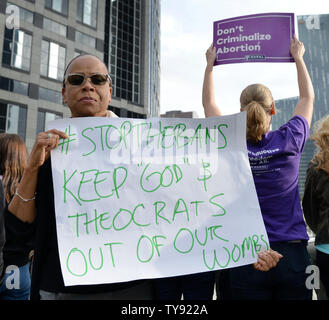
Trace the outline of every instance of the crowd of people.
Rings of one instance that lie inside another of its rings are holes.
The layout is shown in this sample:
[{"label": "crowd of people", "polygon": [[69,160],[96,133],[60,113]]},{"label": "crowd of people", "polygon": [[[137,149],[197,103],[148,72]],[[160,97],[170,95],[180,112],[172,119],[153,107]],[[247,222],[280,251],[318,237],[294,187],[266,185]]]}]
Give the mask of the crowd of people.
[{"label": "crowd of people", "polygon": [[[269,161],[268,171],[260,170],[261,158],[253,157],[250,162],[262,215],[270,243],[270,250],[259,252],[257,263],[230,269],[167,278],[139,280],[109,284],[95,285],[65,286],[62,275],[58,250],[50,151],[57,147],[60,138],[67,139],[67,133],[54,129],[39,133],[29,157],[24,142],[17,134],[0,134],[0,183],[0,248],[3,253],[0,257],[0,272],[1,278],[0,299],[83,300],[102,299],[121,300],[179,300],[183,296],[185,300],[212,300],[216,284],[217,299],[260,300],[312,300],[312,291],[305,285],[307,276],[306,269],[310,262],[307,247],[308,237],[304,218],[316,235],[317,263],[321,272],[321,280],[328,293],[329,261],[329,121],[328,116],[312,137],[320,149],[310,164],[303,201],[303,213],[297,183],[300,158],[311,127],[314,99],[314,89],[303,58],[305,47],[295,36],[291,42],[290,50],[296,65],[299,90],[299,99],[291,119],[277,130],[270,131],[271,121],[276,112],[274,100],[269,89],[262,84],[253,84],[244,89],[240,97],[241,112],[247,112],[247,130],[246,135],[248,152],[261,155],[260,151],[269,149],[278,150]],[[64,102],[69,107],[72,117],[117,117],[114,113],[107,110],[111,101],[112,83],[106,65],[96,56],[85,54],[76,57],[68,64],[64,74],[62,93]],[[206,117],[222,116],[214,98],[213,66],[217,55],[212,44],[206,53],[206,66],[202,91],[202,101]],[[12,285],[16,272],[20,273],[19,285]]]}]

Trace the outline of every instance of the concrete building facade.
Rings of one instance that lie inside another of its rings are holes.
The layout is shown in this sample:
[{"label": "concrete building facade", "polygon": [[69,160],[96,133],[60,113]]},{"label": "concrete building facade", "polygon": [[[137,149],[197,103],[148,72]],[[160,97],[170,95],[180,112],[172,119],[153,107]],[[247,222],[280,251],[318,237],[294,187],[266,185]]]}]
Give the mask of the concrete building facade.
[{"label": "concrete building facade", "polygon": [[167,111],[166,113],[162,114],[161,115],[162,118],[198,118],[198,116],[197,112],[193,111],[189,111],[185,112],[178,110],[173,110],[171,111]]},{"label": "concrete building facade", "polygon": [[71,116],[67,106],[63,104],[61,93],[64,68],[72,58],[82,53],[91,53],[103,60],[108,67],[113,81],[113,94],[110,109],[121,117],[145,118],[159,115],[160,105],[160,1],[146,0],[0,0],[0,40],[0,132],[19,133],[24,139],[30,150],[38,132],[45,130],[46,121]]}]

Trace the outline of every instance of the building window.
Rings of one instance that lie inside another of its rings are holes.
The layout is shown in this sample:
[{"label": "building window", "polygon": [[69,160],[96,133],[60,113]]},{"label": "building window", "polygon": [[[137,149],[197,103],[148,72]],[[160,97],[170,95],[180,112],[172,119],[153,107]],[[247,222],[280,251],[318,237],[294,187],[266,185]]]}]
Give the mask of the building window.
[{"label": "building window", "polygon": [[30,63],[32,43],[32,36],[21,30],[17,29],[11,29],[5,28],[4,42],[3,53],[2,61],[3,65],[12,67],[26,71],[30,71]]},{"label": "building window", "polygon": [[26,126],[27,112],[27,108],[22,106],[17,105],[0,101],[0,132],[14,133],[20,135],[24,141],[25,140],[26,134]]},{"label": "building window", "polygon": [[77,31],[76,32],[76,41],[79,42],[84,45],[94,48],[96,47],[96,40],[95,38],[81,32]]},{"label": "building window", "polygon": [[45,17],[44,16],[43,23],[43,27],[44,29],[49,31],[60,35],[64,37],[66,37],[67,33],[67,27],[64,25],[54,21]]},{"label": "building window", "polygon": [[141,89],[140,85],[141,81],[140,73],[141,69],[140,65],[141,32],[141,23],[140,0],[126,2],[122,1],[113,1],[111,4],[111,10],[110,45],[111,50],[109,63],[114,85],[113,95],[116,97],[128,100],[136,104],[140,104],[140,93]]},{"label": "building window", "polygon": [[46,8],[53,10],[64,15],[67,15],[68,11],[68,0],[46,0],[45,7],[46,5]]},{"label": "building window", "polygon": [[97,0],[78,0],[77,5],[77,21],[78,21],[91,27],[96,28],[97,14]]},{"label": "building window", "polygon": [[65,61],[66,49],[63,47],[53,42],[45,41],[47,40],[42,40],[41,59],[40,70],[40,74],[47,77],[58,80],[63,80],[64,69],[65,65]]},{"label": "building window", "polygon": [[28,22],[32,24],[33,24],[34,18],[34,13],[24,8],[20,7],[15,4],[13,4],[9,2],[7,2],[7,5],[13,5],[19,8],[19,16],[21,20]]},{"label": "building window", "polygon": [[16,80],[4,77],[0,77],[0,89],[28,96],[28,83],[23,82]]},{"label": "building window", "polygon": [[62,104],[62,96],[61,92],[41,87],[39,87],[39,99],[46,100],[54,103],[61,104]]},{"label": "building window", "polygon": [[54,120],[63,118],[63,115],[59,113],[49,112],[51,111],[41,110],[39,108],[38,112],[37,123],[37,130],[36,134],[45,131],[47,121],[48,122]]}]

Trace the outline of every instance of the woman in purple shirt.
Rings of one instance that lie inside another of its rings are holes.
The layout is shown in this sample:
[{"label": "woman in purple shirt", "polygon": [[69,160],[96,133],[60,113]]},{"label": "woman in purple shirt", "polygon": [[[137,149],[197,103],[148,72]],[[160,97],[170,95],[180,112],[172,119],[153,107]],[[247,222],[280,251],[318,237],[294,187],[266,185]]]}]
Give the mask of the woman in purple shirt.
[{"label": "woman in purple shirt", "polygon": [[[290,50],[296,64],[299,90],[299,101],[296,106],[292,118],[277,130],[270,131],[271,120],[276,111],[273,97],[269,89],[263,85],[259,84],[250,85],[242,91],[240,98],[241,111],[247,111],[247,141],[248,155],[263,218],[269,239],[271,248],[279,252],[283,255],[277,266],[268,272],[261,272],[249,266],[230,269],[231,287],[233,299],[312,299],[312,290],[307,289],[305,284],[307,276],[306,268],[310,263],[306,247],[308,238],[304,221],[298,189],[298,173],[301,154],[308,136],[313,113],[314,93],[312,83],[303,59],[305,48],[295,35],[291,42]],[[206,117],[215,116],[221,116],[221,112],[214,99],[213,67],[216,56],[216,51],[213,45],[206,52],[207,64],[205,71],[202,96],[202,100]]]}]

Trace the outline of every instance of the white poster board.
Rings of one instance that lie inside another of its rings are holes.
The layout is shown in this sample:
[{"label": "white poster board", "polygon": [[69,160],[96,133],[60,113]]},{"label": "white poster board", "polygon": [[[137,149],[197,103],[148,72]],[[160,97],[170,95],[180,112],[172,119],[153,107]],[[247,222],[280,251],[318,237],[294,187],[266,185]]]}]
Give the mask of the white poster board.
[{"label": "white poster board", "polygon": [[65,285],[95,284],[119,282],[148,278],[156,278],[196,273],[254,263],[257,259],[257,252],[268,248],[268,240],[260,210],[247,154],[245,134],[246,130],[246,116],[244,112],[235,115],[200,119],[155,118],[149,119],[101,118],[76,118],[56,120],[48,123],[48,129],[55,128],[68,134],[70,139],[60,139],[59,146],[51,152],[52,171],[54,188],[57,234],[61,266]]}]

